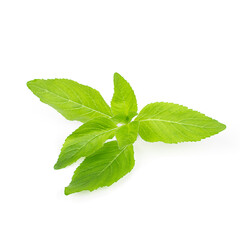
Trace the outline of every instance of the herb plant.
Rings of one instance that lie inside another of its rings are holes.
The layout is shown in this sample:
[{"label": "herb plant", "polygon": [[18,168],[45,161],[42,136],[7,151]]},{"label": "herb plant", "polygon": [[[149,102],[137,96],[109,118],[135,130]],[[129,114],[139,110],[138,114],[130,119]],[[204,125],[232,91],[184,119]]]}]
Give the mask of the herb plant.
[{"label": "herb plant", "polygon": [[[129,83],[120,74],[114,73],[114,93],[110,108],[98,91],[88,86],[82,85],[74,81],[66,79],[51,79],[47,80],[37,79],[28,82],[26,86],[43,102],[53,107],[67,119],[79,121],[83,123],[80,127],[67,137],[62,148],[57,162],[54,166],[55,169],[60,169],[72,164],[82,157],[86,158],[75,171],[70,184],[65,189],[66,195],[85,190],[93,191],[98,188],[111,185],[132,170],[135,162],[134,158],[133,143],[137,140],[138,133],[144,141],[153,142],[161,141],[165,143],[176,143],[192,141],[198,141],[218,133],[226,128],[225,125],[203,114],[178,104],[163,102],[157,102],[148,104],[138,113],[137,102],[136,97]],[[116,141],[106,141],[116,136]],[[132,120],[137,115],[133,122]]]}]

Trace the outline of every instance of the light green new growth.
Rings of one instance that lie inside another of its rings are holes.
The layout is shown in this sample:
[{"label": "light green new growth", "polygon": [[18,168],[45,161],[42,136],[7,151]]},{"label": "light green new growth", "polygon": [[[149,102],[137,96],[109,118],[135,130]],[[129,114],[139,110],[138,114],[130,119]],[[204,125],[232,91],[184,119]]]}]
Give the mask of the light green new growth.
[{"label": "light green new growth", "polygon": [[116,73],[114,75],[114,94],[111,103],[111,109],[115,120],[120,123],[126,123],[130,122],[133,117],[137,115],[137,102],[136,97],[130,85],[120,74]]},{"label": "light green new growth", "polygon": [[116,138],[118,142],[119,147],[121,148],[127,145],[132,144],[137,140],[138,131],[139,127],[139,122],[135,121],[129,123],[119,127],[116,131]]},{"label": "light green new growth", "polygon": [[[45,103],[53,107],[68,120],[77,120],[85,123],[67,137],[62,148],[57,162],[54,166],[55,169],[60,169],[72,164],[82,157],[86,157],[85,159],[76,170],[68,187],[65,188],[65,195],[86,190],[92,191],[100,187],[109,186],[131,171],[135,163],[134,159],[133,144],[137,139],[138,133],[144,141],[153,142],[161,141],[165,143],[174,143],[194,141],[198,141],[216,134],[225,129],[225,125],[203,114],[180,105],[171,103],[161,102],[152,103],[147,105],[143,108],[135,119],[131,122],[132,118],[137,115],[137,102],[136,97],[129,83],[120,74],[114,73],[114,94],[111,103],[111,109],[107,104],[98,91],[92,88],[67,79],[32,80],[27,83],[28,88]],[[117,141],[106,142],[108,139],[112,139],[115,135]],[[125,124],[120,126],[116,126],[119,123]]]}]

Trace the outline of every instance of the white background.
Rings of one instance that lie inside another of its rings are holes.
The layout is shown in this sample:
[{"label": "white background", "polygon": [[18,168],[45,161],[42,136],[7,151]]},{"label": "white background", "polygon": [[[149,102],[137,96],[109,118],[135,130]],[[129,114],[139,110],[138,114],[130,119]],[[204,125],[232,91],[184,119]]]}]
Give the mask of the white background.
[{"label": "white background", "polygon": [[[240,41],[240,0],[162,1],[124,1],[79,1],[44,0],[38,1],[21,1],[1,0],[0,5],[0,62],[1,134],[0,211],[1,225],[0,238],[5,240],[26,239],[79,239],[128,240],[132,239],[195,240],[240,240],[240,140],[239,119]],[[26,81],[38,78],[68,78],[98,89],[109,104],[113,93],[113,83],[112,78],[114,72],[119,72],[131,83],[138,100],[139,110],[150,102],[163,101],[178,103],[199,111],[226,124],[228,129],[217,135],[200,142],[171,145],[160,143],[147,143],[139,138],[134,146],[136,165],[132,172],[109,188],[65,196],[64,189],[70,181],[77,164],[62,170],[55,171],[53,167],[65,138],[81,124],[67,121],[52,108],[42,103],[26,88]]]}]

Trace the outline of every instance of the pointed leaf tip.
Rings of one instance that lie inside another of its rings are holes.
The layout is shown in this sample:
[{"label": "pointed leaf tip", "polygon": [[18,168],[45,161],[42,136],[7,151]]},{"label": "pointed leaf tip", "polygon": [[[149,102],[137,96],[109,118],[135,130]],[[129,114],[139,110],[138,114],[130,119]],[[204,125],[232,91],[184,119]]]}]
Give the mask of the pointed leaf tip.
[{"label": "pointed leaf tip", "polygon": [[65,195],[70,195],[71,193],[68,188],[69,187],[65,187],[64,192]]},{"label": "pointed leaf tip", "polygon": [[57,162],[54,166],[54,170],[58,170],[64,168],[60,166],[59,166]]},{"label": "pointed leaf tip", "polygon": [[117,77],[122,76],[117,72],[114,73],[114,78]]}]

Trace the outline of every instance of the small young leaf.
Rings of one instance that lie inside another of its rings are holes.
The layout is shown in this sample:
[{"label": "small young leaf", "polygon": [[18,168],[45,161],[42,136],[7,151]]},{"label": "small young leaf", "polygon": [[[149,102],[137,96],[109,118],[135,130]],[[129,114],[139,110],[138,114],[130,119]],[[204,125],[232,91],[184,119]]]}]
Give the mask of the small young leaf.
[{"label": "small young leaf", "polygon": [[39,97],[41,101],[53,107],[67,119],[70,120],[77,120],[83,122],[90,120],[97,117],[111,117],[112,115],[111,110],[98,91],[90,87],[83,85],[71,80],[65,79],[51,79],[47,80],[37,79],[28,82],[27,85],[30,90],[37,96]]},{"label": "small young leaf", "polygon": [[133,117],[137,115],[137,102],[135,94],[130,85],[120,74],[116,73],[114,75],[114,94],[111,102],[111,106],[112,112],[114,115],[114,119],[115,119],[122,123],[126,123],[130,122]]},{"label": "small young leaf", "polygon": [[104,146],[96,152],[90,156],[85,159],[76,170],[72,178],[72,180],[69,186],[65,188],[65,194],[67,195],[85,190],[92,191],[100,187],[109,186],[118,180],[131,171],[135,164],[134,157],[133,146],[129,145],[121,149],[120,150],[116,141],[112,141],[104,144]]},{"label": "small young leaf", "polygon": [[133,144],[137,139],[139,124],[136,120],[125,125],[123,125],[116,130],[116,136],[118,143],[119,147],[121,148],[127,146],[125,145]]},{"label": "small young leaf", "polygon": [[77,161],[81,157],[87,156],[93,153],[100,148],[101,148],[106,140],[113,138],[115,131],[117,127],[113,121],[107,118],[99,117],[101,118],[96,118],[89,121],[81,126],[76,130],[69,136],[67,138],[62,148],[57,162],[54,167],[56,169],[60,169],[65,167]]},{"label": "small young leaf", "polygon": [[200,140],[218,133],[227,127],[223,124],[218,122],[218,121],[206,116],[203,114],[192,110],[185,107],[181,105],[171,103],[159,102],[149,104],[143,108],[135,120],[140,122],[139,129],[139,133],[142,138],[146,141],[152,142],[161,141],[167,143],[175,143],[189,141],[198,141]]}]

